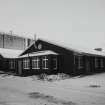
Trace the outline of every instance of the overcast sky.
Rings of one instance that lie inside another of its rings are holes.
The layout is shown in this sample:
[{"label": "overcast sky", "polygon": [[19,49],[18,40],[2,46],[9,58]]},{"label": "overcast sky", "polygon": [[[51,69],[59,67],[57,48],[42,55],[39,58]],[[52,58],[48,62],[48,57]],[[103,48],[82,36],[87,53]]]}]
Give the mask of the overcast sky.
[{"label": "overcast sky", "polygon": [[94,48],[95,47],[104,47],[105,49],[105,0],[0,0],[0,31],[8,32],[11,30],[16,34],[24,35],[28,36],[33,37],[36,32],[38,38],[43,38],[62,42],[69,43],[82,46]]}]

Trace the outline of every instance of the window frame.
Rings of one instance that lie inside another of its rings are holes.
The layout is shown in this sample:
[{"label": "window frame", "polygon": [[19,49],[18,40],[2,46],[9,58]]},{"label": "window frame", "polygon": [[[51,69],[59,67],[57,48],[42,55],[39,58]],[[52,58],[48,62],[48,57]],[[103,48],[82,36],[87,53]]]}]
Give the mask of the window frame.
[{"label": "window frame", "polygon": [[30,59],[28,58],[24,58],[23,61],[23,69],[30,69]]},{"label": "window frame", "polygon": [[[40,69],[40,61],[39,57],[36,57],[32,58],[32,69]],[[36,67],[35,68],[35,66],[36,66]]]},{"label": "window frame", "polygon": [[84,67],[83,61],[83,57],[84,56],[80,55],[78,57],[78,69],[83,69]]},{"label": "window frame", "polygon": [[[42,59],[42,69],[49,69],[48,60],[49,62],[48,56],[43,56]],[[47,66],[48,66],[48,67],[47,68]]]}]

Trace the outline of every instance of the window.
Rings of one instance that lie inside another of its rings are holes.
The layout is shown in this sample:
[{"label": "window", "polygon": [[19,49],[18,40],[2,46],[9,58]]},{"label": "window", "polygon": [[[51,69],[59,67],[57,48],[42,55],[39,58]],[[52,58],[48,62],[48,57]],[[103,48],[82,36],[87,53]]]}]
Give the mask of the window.
[{"label": "window", "polygon": [[104,63],[102,58],[100,61],[100,65],[103,69],[104,66]]},{"label": "window", "polygon": [[30,67],[30,62],[28,58],[24,58],[26,59],[23,59],[23,69],[29,69]]},{"label": "window", "polygon": [[9,63],[10,70],[11,69],[15,69],[15,61],[14,60],[10,60]]},{"label": "window", "polygon": [[98,68],[98,58],[95,58],[95,68]]},{"label": "window", "polygon": [[32,59],[32,69],[40,69],[40,59],[37,57],[36,57]]},{"label": "window", "polygon": [[42,68],[44,69],[48,69],[48,60],[47,56],[44,56],[42,59]]},{"label": "window", "polygon": [[83,57],[82,56],[78,56],[78,69],[82,69],[83,67]]},{"label": "window", "polygon": [[55,69],[56,71],[57,67],[57,57],[56,57],[54,58],[53,59],[53,69]]}]

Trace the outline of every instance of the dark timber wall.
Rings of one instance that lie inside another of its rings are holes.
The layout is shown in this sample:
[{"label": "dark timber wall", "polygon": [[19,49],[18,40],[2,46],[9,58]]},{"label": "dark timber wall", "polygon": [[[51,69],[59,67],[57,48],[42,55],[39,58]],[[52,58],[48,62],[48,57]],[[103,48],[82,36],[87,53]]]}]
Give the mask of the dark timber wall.
[{"label": "dark timber wall", "polygon": [[[33,52],[41,53],[41,51],[43,52],[47,50],[49,50],[55,52],[55,55],[51,54],[47,55],[44,56],[47,56],[49,60],[48,65],[49,65],[49,69],[45,70],[42,67],[42,57],[45,55],[41,56],[38,56],[40,60],[41,64],[40,62],[40,69],[38,70],[32,69],[32,58],[34,58],[34,56],[28,57],[27,57],[30,61],[30,66],[29,70],[27,70],[23,69],[23,63],[22,65],[24,57],[22,58],[18,58],[17,60],[17,72],[19,72],[19,67],[18,65],[21,65],[21,70],[23,74],[27,73],[28,74],[36,74],[45,73],[49,74],[58,73],[64,73],[72,75],[73,73],[73,75],[88,74],[96,72],[101,72],[105,71],[105,57],[103,56],[95,55],[93,54],[83,53],[70,49],[65,48],[61,46],[53,44],[52,43],[41,40],[37,40],[35,46],[34,44],[32,45],[21,54],[21,56],[27,54],[29,54]],[[56,56],[58,60],[58,66],[57,70],[53,70],[53,64],[52,60],[54,56]],[[95,58],[97,58],[98,67],[95,67]],[[101,58],[103,61],[103,66],[102,68],[101,62]],[[19,63],[20,62],[22,63]]]}]

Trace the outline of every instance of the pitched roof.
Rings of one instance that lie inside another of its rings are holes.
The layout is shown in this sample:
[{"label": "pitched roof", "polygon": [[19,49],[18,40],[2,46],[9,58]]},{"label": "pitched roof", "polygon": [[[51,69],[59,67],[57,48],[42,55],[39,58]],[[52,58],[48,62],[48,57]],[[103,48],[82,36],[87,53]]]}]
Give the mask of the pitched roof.
[{"label": "pitched roof", "polygon": [[86,48],[82,46],[74,45],[67,43],[61,42],[51,41],[44,39],[37,39],[40,40],[50,43],[54,45],[60,46],[68,50],[69,50],[80,53],[81,54],[87,54],[94,55],[105,56],[105,51],[98,51],[94,50],[94,47],[93,49],[89,48]]},{"label": "pitched roof", "polygon": [[[38,40],[46,42],[57,46],[65,48],[67,50],[68,50],[82,54],[89,55],[94,55],[101,56],[105,56],[105,52],[101,51],[97,51],[93,49],[95,48],[91,49],[82,47],[70,44],[65,43],[63,42],[64,43],[59,42],[51,41],[44,39],[38,39]],[[34,46],[32,45],[34,44],[30,45],[25,51],[23,51],[21,55],[25,53],[26,51],[30,49],[30,47]]]},{"label": "pitched roof", "polygon": [[24,51],[22,50],[18,50],[8,49],[0,48],[0,55],[4,58],[16,58]]}]

